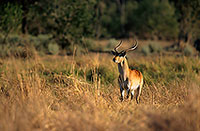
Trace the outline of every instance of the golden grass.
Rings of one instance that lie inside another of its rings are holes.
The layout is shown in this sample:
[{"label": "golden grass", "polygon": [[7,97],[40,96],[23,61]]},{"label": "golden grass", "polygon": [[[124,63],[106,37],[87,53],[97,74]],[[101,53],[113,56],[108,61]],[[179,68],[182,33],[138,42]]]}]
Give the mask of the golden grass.
[{"label": "golden grass", "polygon": [[[102,77],[97,74],[97,70],[102,66],[108,68],[110,72],[114,71],[117,75],[117,66],[112,61],[112,56],[105,54],[87,54],[89,55],[75,57],[67,56],[63,57],[59,56],[53,56],[37,57],[34,59],[25,60],[21,59],[5,59],[0,61],[0,81],[1,85],[0,96],[0,130],[4,131],[17,130],[23,131],[34,130],[54,130],[58,131],[65,130],[138,130],[146,131],[151,130],[162,130],[166,131],[171,130],[200,130],[200,96],[199,69],[200,65],[199,58],[185,57],[162,56],[152,57],[140,57],[140,60],[133,57],[129,57],[129,61],[130,65],[134,65],[143,68],[144,77],[148,77],[142,91],[141,100],[141,104],[136,104],[135,99],[134,101],[126,100],[122,103],[119,99],[119,88],[116,80],[108,84],[103,84]],[[87,71],[91,69],[93,78],[92,82],[87,80]],[[168,75],[174,75],[173,80],[169,79]],[[153,75],[161,73],[163,74],[155,77]],[[168,67],[172,72],[174,74],[169,73]],[[155,73],[148,72],[152,69]],[[79,75],[82,70],[83,74]]]}]

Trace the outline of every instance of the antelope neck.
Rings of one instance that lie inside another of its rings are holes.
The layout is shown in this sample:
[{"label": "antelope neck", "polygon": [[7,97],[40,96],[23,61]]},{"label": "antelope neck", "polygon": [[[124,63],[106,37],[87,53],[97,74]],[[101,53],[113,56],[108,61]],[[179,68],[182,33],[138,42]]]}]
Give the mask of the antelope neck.
[{"label": "antelope neck", "polygon": [[126,80],[129,76],[129,68],[127,59],[125,57],[124,61],[118,64],[118,68],[120,75],[123,79],[124,80]]}]

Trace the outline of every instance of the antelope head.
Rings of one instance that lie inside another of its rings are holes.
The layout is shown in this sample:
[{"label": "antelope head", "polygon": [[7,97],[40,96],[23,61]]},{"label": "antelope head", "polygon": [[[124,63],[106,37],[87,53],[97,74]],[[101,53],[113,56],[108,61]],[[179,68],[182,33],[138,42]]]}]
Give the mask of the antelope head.
[{"label": "antelope head", "polygon": [[124,61],[125,58],[126,60],[126,53],[129,51],[131,51],[137,48],[138,44],[137,40],[135,40],[136,42],[133,46],[127,49],[123,50],[120,52],[117,51],[118,48],[122,45],[122,41],[114,48],[115,49],[111,51],[114,56],[113,61],[116,63],[120,63]]}]

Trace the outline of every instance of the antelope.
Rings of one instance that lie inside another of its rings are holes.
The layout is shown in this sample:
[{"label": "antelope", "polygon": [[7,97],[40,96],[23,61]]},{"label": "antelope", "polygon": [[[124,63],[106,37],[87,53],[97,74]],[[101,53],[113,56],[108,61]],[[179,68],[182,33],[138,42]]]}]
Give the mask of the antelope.
[{"label": "antelope", "polygon": [[123,50],[120,52],[117,51],[117,49],[121,46],[122,42],[122,41],[111,51],[114,56],[113,61],[118,64],[118,68],[119,74],[118,81],[120,88],[121,97],[121,101],[125,100],[124,99],[125,89],[127,93],[127,99],[129,98],[129,94],[131,91],[131,100],[133,99],[134,95],[134,91],[137,90],[136,101],[138,103],[139,103],[139,99],[141,92],[143,84],[143,76],[141,72],[137,70],[131,70],[129,67],[126,55],[127,52],[130,51],[135,50],[137,48],[138,44],[137,40],[134,40],[137,42],[133,46],[125,50]]}]

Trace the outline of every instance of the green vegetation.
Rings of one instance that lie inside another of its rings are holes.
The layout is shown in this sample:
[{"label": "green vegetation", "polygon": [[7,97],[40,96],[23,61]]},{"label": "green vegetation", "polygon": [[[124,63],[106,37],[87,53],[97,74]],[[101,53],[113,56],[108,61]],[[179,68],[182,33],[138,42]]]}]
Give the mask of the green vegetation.
[{"label": "green vegetation", "polygon": [[59,46],[55,43],[49,43],[48,45],[48,49],[50,53],[54,55],[58,54],[59,50]]},{"label": "green vegetation", "polygon": [[85,37],[82,41],[83,41],[83,47],[88,49],[89,50],[95,50],[95,49],[97,45],[96,45],[94,40],[89,38],[86,39]]},{"label": "green vegetation", "polygon": [[152,53],[161,53],[163,50],[163,48],[160,44],[156,43],[150,43],[150,44],[143,46],[141,50],[142,53],[147,56],[148,55],[150,55]]},{"label": "green vegetation", "polygon": [[156,43],[152,43],[150,44],[149,45],[150,51],[153,53],[160,53],[162,50],[162,46],[160,44]]},{"label": "green vegetation", "polygon": [[151,53],[150,50],[149,45],[145,45],[144,47],[143,45],[141,52],[146,56],[150,54]]},{"label": "green vegetation", "polygon": [[[199,28],[200,18],[200,0],[118,0],[114,1],[102,0],[24,0],[17,1],[8,0],[0,0],[0,130],[4,131],[55,130],[61,131],[70,130],[107,130],[116,131],[120,130],[147,131],[163,130],[167,131],[176,130],[181,130],[200,131],[200,62],[198,52],[194,50],[193,46],[199,51],[199,46],[200,32]],[[121,103],[118,81],[118,65],[113,62],[113,57],[110,51],[123,39],[123,44],[118,51],[129,48],[134,43],[134,39],[137,39],[139,43],[136,51],[127,53],[129,68],[141,71],[144,77],[144,85],[140,99],[140,104],[127,99]]]},{"label": "green vegetation", "polygon": [[22,7],[16,4],[7,3],[0,6],[0,28],[1,34],[2,32],[4,36],[4,40],[0,44],[5,44],[7,38],[9,34],[10,33],[15,32],[19,27],[21,23],[22,19],[22,12],[23,14],[21,7],[22,9]]},{"label": "green vegetation", "polygon": [[11,1],[4,0],[0,2],[0,29],[3,34],[0,34],[5,38],[4,43],[9,34],[29,34],[36,37],[42,35],[50,36],[50,39],[56,42],[59,46],[61,50],[66,49],[70,49],[70,46],[79,45],[83,44],[83,39],[95,39],[104,38],[108,39],[117,38],[132,38],[136,37],[140,39],[149,39],[176,40],[180,44],[176,44],[181,48],[181,43],[185,44],[188,43],[193,44],[193,42],[199,38],[199,29],[198,25],[200,20],[198,16],[200,9],[200,4],[198,0],[188,1],[184,1],[166,0],[162,1],[158,0],[143,0],[139,1],[135,0],[108,1],[92,0],[83,1],[77,0],[55,0],[51,1],[45,0],[33,0],[29,1],[25,0],[19,1]]},{"label": "green vegetation", "polygon": [[[152,1],[146,0],[144,0],[139,3],[138,4],[137,8],[135,8],[129,13],[128,18],[129,16],[129,21],[127,22],[130,22],[128,28],[129,28],[129,32],[133,30],[136,31],[132,33],[137,33],[140,38],[146,38],[156,37],[160,39],[164,38],[165,39],[172,39],[177,37],[178,31],[178,23],[175,16],[175,9],[168,1],[150,0]],[[133,23],[135,24],[130,24]]]},{"label": "green vegetation", "polygon": [[118,43],[116,39],[111,39],[108,41],[107,48],[109,49],[113,49],[116,45],[116,43]]},{"label": "green vegetation", "polygon": [[189,45],[187,45],[184,49],[183,51],[185,56],[190,56],[194,54],[194,52],[193,48]]}]

